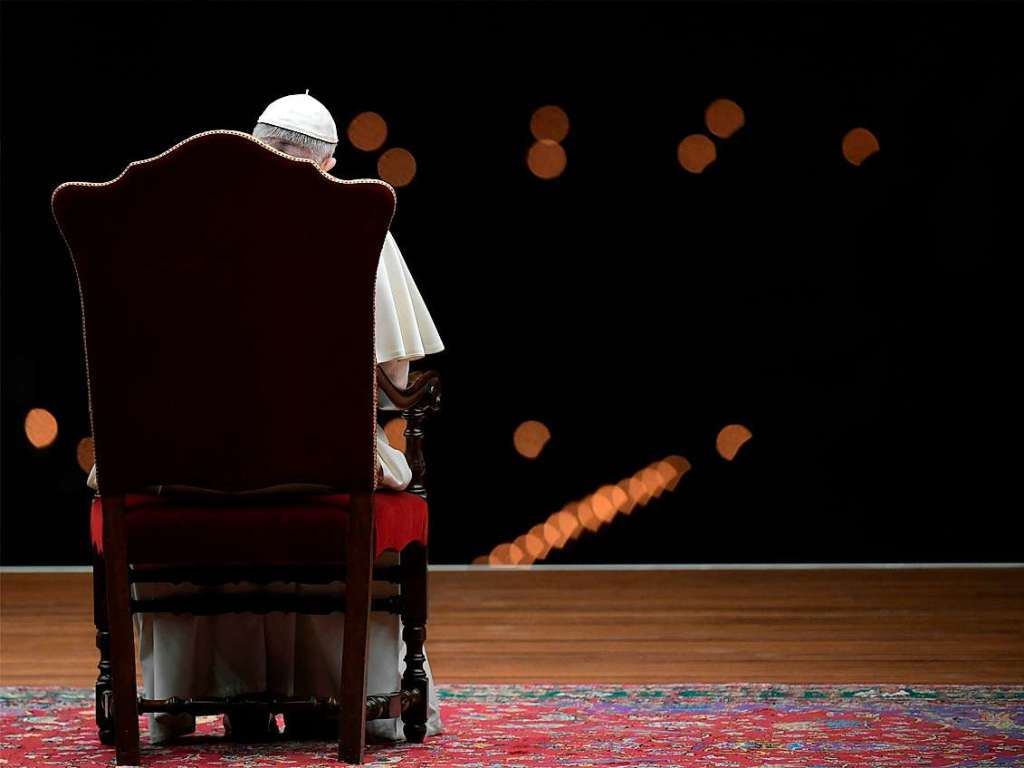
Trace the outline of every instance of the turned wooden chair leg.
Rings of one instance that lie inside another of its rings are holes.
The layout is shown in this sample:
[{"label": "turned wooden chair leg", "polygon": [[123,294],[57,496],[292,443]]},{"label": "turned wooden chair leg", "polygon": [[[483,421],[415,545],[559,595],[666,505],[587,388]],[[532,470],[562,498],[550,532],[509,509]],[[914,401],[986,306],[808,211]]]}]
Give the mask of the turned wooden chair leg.
[{"label": "turned wooden chair leg", "polygon": [[93,584],[94,622],[96,629],[96,645],[100,655],[98,666],[99,672],[95,686],[96,707],[95,717],[100,743],[109,746],[114,746],[114,728],[111,714],[108,708],[108,700],[111,690],[111,673],[110,634],[108,629],[106,591],[105,564],[103,556],[93,549]]},{"label": "turned wooden chair leg", "polygon": [[346,599],[342,654],[339,729],[339,759],[347,763],[362,764],[364,755],[366,732],[368,633],[371,599],[373,533],[372,522],[372,496],[368,494],[353,494],[350,507],[346,547]]},{"label": "turned wooden chair leg", "polygon": [[124,497],[106,496],[102,498],[103,510],[103,543],[105,567],[105,586],[111,660],[111,685],[113,693],[113,722],[117,766],[138,766],[140,761],[140,754],[134,641],[128,577],[128,567],[124,525]]},{"label": "turned wooden chair leg", "polygon": [[429,690],[429,681],[424,668],[424,648],[428,610],[427,601],[427,546],[413,541],[401,553],[403,639],[406,644],[405,670],[402,680],[402,690],[418,689],[420,693],[417,702],[405,710],[402,715],[405,737],[410,742],[421,743],[425,740]]}]

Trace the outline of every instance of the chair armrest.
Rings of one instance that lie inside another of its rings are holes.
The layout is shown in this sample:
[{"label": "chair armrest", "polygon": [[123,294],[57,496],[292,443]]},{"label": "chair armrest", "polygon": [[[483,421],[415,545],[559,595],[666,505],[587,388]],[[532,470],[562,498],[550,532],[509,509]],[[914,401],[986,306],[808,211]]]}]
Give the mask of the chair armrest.
[{"label": "chair armrest", "polygon": [[406,440],[405,455],[412,473],[411,481],[405,490],[426,499],[427,495],[424,480],[426,469],[422,446],[423,436],[423,423],[427,415],[440,409],[441,388],[439,375],[436,371],[416,372],[410,374],[410,383],[407,388],[401,389],[394,385],[378,365],[377,372],[377,380],[380,387],[392,402],[400,409],[406,425],[404,433]]},{"label": "chair armrest", "polygon": [[390,380],[385,372],[378,366],[377,371],[377,382],[380,387],[396,407],[403,411],[417,407],[424,407],[429,411],[439,411],[441,390],[440,385],[440,376],[436,371],[414,372],[410,374],[410,384],[404,389],[399,388]]}]

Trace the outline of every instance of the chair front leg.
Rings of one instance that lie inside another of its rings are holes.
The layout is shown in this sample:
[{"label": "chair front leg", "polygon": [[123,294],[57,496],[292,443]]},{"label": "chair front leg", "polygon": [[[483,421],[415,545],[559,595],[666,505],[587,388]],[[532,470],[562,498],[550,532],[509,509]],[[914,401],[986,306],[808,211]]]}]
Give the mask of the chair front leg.
[{"label": "chair front leg", "polygon": [[113,693],[113,720],[116,761],[119,766],[138,766],[140,759],[139,734],[134,640],[129,590],[127,554],[124,527],[124,496],[106,496],[102,498],[103,510],[103,544],[105,568],[105,584],[111,660],[111,685]]},{"label": "chair front leg", "polygon": [[96,706],[95,717],[100,743],[109,746],[114,746],[114,725],[108,705],[111,689],[111,673],[110,634],[108,629],[106,591],[105,566],[104,557],[93,549],[93,584],[94,622],[96,629],[96,645],[100,655],[98,666],[99,672],[95,687]]},{"label": "chair front leg", "polygon": [[402,689],[406,691],[416,690],[420,693],[416,701],[403,711],[404,735],[409,742],[419,743],[425,740],[429,690],[429,680],[424,668],[425,657],[424,652],[428,608],[427,603],[427,547],[422,543],[414,542],[406,546],[401,555],[403,638],[406,644],[405,669],[402,679]]},{"label": "chair front leg", "polygon": [[364,758],[366,727],[368,644],[368,627],[371,603],[373,528],[373,503],[371,494],[353,494],[350,502],[346,548],[346,599],[342,654],[338,754],[341,761],[360,765]]}]

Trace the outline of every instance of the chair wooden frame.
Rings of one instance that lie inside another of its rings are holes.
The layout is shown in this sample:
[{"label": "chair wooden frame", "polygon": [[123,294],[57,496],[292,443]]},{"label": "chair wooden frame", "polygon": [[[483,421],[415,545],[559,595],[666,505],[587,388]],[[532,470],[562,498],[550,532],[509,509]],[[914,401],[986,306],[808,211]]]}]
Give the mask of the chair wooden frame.
[{"label": "chair wooden frame", "polygon": [[[125,568],[123,499],[104,499],[104,554],[93,551],[93,611],[99,657],[95,696],[95,718],[100,742],[117,748],[118,765],[135,765],[140,759],[137,717],[116,719],[115,680],[130,681],[120,692],[126,710],[134,707],[136,715],[160,712],[200,715],[221,714],[230,708],[267,707],[271,712],[312,711],[339,713],[339,759],[357,764],[364,760],[366,721],[401,716],[406,739],[417,744],[425,739],[429,682],[424,667],[428,601],[427,546],[414,542],[403,549],[399,566],[372,567],[367,546],[350,546],[344,567],[330,566],[222,568]],[[342,678],[342,691],[351,694],[342,701],[334,698],[284,697],[209,697],[148,700],[136,694],[134,644],[129,613],[109,607],[128,604],[131,612],[185,612],[201,615],[234,611],[264,613],[274,610],[298,610],[319,615],[343,609],[346,615],[345,637],[355,639],[344,647],[342,669],[356,672]],[[345,579],[346,593],[362,597],[349,603],[338,597],[275,596],[195,598],[142,601],[130,599],[130,583],[162,582],[222,585],[243,579],[252,582],[290,581],[305,584],[322,584]],[[398,389],[379,368],[377,383],[399,409],[405,422],[406,456],[413,474],[407,491],[426,499],[426,464],[423,449],[424,423],[429,415],[440,410],[441,396],[440,377],[436,371],[412,372],[408,388]],[[401,691],[366,695],[365,674],[367,661],[366,636],[369,610],[397,613],[402,617],[406,656]],[[400,584],[399,596],[374,600],[369,597],[371,580]],[[352,543],[373,535],[369,526],[349,537]],[[372,520],[370,514],[355,515],[355,519]]]},{"label": "chair wooden frame", "polygon": [[[110,183],[70,182],[55,189],[51,206],[75,267],[81,301],[90,415],[95,445],[102,524],[101,546],[94,559],[94,614],[100,658],[96,694],[96,720],[101,741],[115,746],[118,765],[139,764],[139,714],[158,712],[204,714],[259,707],[277,713],[301,710],[339,713],[339,759],[362,763],[367,719],[402,717],[407,740],[424,740],[429,689],[423,652],[427,617],[427,548],[424,540],[405,545],[398,566],[373,569],[376,458],[373,436],[378,386],[405,416],[408,459],[414,478],[406,491],[424,498],[423,421],[440,406],[440,379],[434,371],[415,375],[406,389],[398,389],[374,363],[373,316],[374,276],[380,249],[394,213],[395,191],[381,180],[339,180],[307,160],[293,158],[236,131],[208,131],[187,139],[156,157],[132,163]],[[325,698],[276,697],[268,693],[228,698],[148,699],[137,696],[132,614],[163,611],[199,614],[278,611],[346,614],[339,695]],[[324,494],[348,494],[343,553],[329,554],[330,562],[249,562],[213,567],[178,558],[162,563],[132,557],[126,525],[128,496],[165,483],[235,496],[297,484]],[[344,579],[345,595],[212,596],[133,600],[132,583],[157,582],[213,584],[282,581],[322,584]],[[401,690],[367,695],[368,621],[373,609],[401,615],[407,652]],[[370,597],[374,578],[400,584],[400,594],[380,600]],[[324,227],[294,226],[311,220],[333,222],[345,238],[333,239]]]}]

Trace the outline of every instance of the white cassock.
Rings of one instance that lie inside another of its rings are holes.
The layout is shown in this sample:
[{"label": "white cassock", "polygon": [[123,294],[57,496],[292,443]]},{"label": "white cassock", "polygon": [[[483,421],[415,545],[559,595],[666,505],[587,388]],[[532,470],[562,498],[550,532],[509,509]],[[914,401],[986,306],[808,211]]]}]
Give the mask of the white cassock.
[{"label": "white cassock", "polygon": [[[135,620],[146,698],[201,696],[227,696],[268,691],[285,696],[336,696],[339,691],[344,614],[319,615],[242,613],[207,616],[160,614],[136,614]],[[429,312],[390,231],[382,249],[376,280],[375,321],[376,360],[397,386],[406,387],[410,362],[444,349]],[[400,690],[406,650],[402,635],[402,623],[399,615],[373,612],[369,623],[367,691],[374,694]],[[140,599],[195,592],[286,593],[344,592],[344,584],[300,585],[278,582],[268,585],[244,583],[212,587],[191,585],[133,584],[133,594]],[[411,481],[411,471],[403,454],[390,446],[382,429],[377,426],[376,443],[383,473],[382,485],[401,490]],[[194,731],[195,721],[192,715],[149,715],[150,739],[156,742]],[[429,682],[427,736],[442,733],[439,703],[428,659],[423,663]],[[404,740],[401,718],[368,721],[367,733],[390,740]],[[374,581],[374,597],[398,594],[398,585]],[[375,565],[396,565],[400,554],[388,550],[375,560]],[[381,409],[397,410],[382,391],[377,392]],[[95,466],[88,481],[95,488]]]}]

